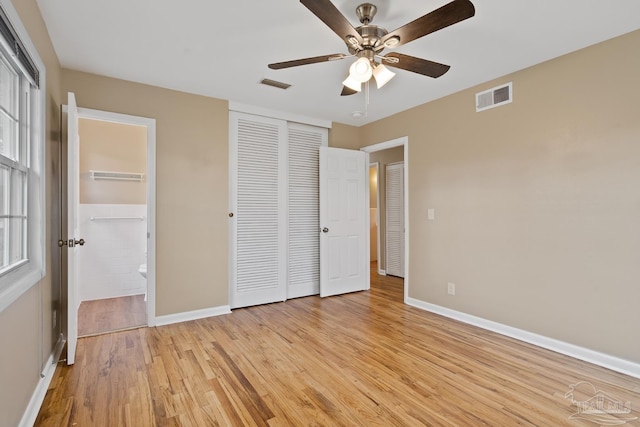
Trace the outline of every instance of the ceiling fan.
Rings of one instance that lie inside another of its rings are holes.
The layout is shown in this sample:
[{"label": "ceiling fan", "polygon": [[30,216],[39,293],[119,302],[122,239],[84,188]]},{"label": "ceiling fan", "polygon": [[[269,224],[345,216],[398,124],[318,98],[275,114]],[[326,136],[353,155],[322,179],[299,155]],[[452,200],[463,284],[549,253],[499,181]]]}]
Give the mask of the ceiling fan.
[{"label": "ceiling fan", "polygon": [[356,61],[351,65],[348,78],[343,82],[342,95],[351,95],[361,91],[362,84],[374,78],[379,89],[395,75],[384,64],[434,78],[439,77],[448,71],[451,66],[395,52],[380,55],[385,48],[392,49],[474,16],[475,8],[469,0],[455,0],[391,32],[379,26],[371,24],[377,10],[376,6],[370,3],[363,3],[356,8],[356,13],[362,25],[354,28],[330,0],[299,0],[305,6],[337,34],[347,45],[349,55],[341,53],[268,64],[268,68],[275,70],[316,63],[339,60],[350,57],[357,57]]}]

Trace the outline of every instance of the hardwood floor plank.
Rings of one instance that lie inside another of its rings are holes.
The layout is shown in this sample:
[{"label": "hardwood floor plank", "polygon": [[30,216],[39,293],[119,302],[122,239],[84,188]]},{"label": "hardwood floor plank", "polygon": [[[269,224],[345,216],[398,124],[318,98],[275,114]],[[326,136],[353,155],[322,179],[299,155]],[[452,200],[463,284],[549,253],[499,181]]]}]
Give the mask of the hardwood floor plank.
[{"label": "hardwood floor plank", "polygon": [[146,303],[144,294],[136,295],[89,301],[83,301],[80,305],[78,311],[78,336],[82,337],[123,330],[144,326],[147,324]]},{"label": "hardwood floor plank", "polygon": [[640,417],[640,380],[627,376],[403,304],[402,279],[372,275],[372,290],[323,299],[311,296],[276,304],[234,310],[233,314],[155,328],[144,328],[79,339],[75,367],[58,366],[35,424],[39,426],[269,426],[470,426],[545,425],[592,426],[588,419],[568,419],[577,409],[565,396],[571,385],[584,380],[615,399],[631,403],[632,411],[627,417]]}]

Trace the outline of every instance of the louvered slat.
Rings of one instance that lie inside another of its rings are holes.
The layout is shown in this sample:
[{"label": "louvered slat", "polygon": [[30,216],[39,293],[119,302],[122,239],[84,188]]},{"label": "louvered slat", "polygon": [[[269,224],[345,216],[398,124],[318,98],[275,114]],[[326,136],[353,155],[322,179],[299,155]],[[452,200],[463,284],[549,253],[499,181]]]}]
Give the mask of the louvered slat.
[{"label": "louvered slat", "polygon": [[386,273],[395,276],[404,277],[404,261],[403,257],[404,245],[404,213],[403,164],[393,164],[386,167],[386,264]]},{"label": "louvered slat", "polygon": [[239,119],[237,133],[237,261],[237,275],[236,292],[247,292],[268,289],[277,289],[280,281],[279,268],[279,184],[278,170],[279,164],[279,128],[271,124]]},{"label": "louvered slat", "polygon": [[326,144],[327,130],[308,126],[290,125],[288,135],[288,297],[296,297],[318,293],[320,277],[319,264],[319,147]]}]

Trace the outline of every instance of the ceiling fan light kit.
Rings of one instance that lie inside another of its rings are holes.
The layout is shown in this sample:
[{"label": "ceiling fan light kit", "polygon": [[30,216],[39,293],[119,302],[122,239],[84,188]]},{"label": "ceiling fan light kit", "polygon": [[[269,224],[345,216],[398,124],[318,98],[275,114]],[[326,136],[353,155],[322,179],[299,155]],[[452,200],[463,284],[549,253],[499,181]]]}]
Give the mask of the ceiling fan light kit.
[{"label": "ceiling fan light kit", "polygon": [[[343,81],[343,86],[344,86],[352,90],[352,91],[359,92],[361,91],[362,83],[354,78],[350,75]],[[346,92],[345,95],[347,95]],[[351,94],[353,93],[348,93]]]},{"label": "ceiling fan light kit", "polygon": [[369,81],[373,75],[373,71],[371,63],[369,59],[364,57],[360,57],[350,66],[349,73],[349,77],[354,79],[362,83]]},{"label": "ceiling fan light kit", "polygon": [[395,75],[395,74],[382,64],[378,64],[373,71],[373,77],[375,78],[378,89],[382,88],[385,84],[389,82]]},{"label": "ceiling fan light kit", "polygon": [[434,78],[438,78],[449,70],[450,66],[399,53],[381,54],[385,48],[392,49],[469,18],[475,15],[475,9],[470,0],[455,0],[391,32],[371,23],[377,11],[377,7],[370,3],[360,4],[355,10],[361,25],[355,28],[330,0],[301,0],[299,1],[337,34],[345,43],[350,56],[342,53],[269,64],[270,69],[280,69],[315,63],[333,61],[352,56],[358,57],[349,69],[349,75],[343,83],[342,96],[361,92],[362,83],[368,83],[373,76],[379,90],[396,75],[381,63],[385,61],[390,66]]}]

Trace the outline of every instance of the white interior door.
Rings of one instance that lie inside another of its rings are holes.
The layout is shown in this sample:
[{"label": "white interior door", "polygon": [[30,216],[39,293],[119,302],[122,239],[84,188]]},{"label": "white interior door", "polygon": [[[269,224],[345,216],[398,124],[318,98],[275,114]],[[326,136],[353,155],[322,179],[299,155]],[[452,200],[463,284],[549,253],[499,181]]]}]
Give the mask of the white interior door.
[{"label": "white interior door", "polygon": [[404,236],[405,232],[404,219],[404,163],[395,163],[387,165],[386,170],[386,228],[386,274],[404,278],[404,254],[405,240]]},{"label": "white interior door", "polygon": [[368,174],[366,154],[360,151],[320,147],[320,225],[321,229],[320,248],[320,293],[321,297],[369,289],[368,240],[369,215],[367,199],[368,195]]},{"label": "white interior door", "polygon": [[78,124],[78,111],[74,94],[68,92],[67,119],[67,202],[68,231],[67,242],[67,313],[67,365],[74,365],[78,331],[78,309],[80,302],[78,296],[77,244],[76,239],[79,235],[78,211],[79,197],[79,147]]}]

